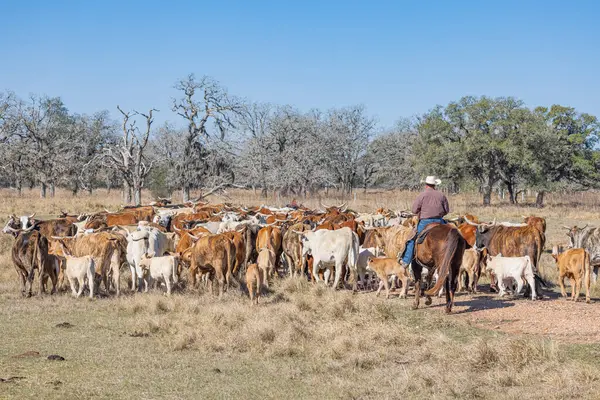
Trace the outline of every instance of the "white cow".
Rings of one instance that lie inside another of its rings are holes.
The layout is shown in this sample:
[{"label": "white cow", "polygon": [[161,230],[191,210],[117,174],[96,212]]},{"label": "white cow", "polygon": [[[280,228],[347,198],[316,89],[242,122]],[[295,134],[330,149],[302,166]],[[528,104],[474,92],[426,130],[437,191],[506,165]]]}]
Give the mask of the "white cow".
[{"label": "white cow", "polygon": [[141,285],[142,273],[140,263],[142,256],[147,253],[158,257],[163,255],[170,250],[173,250],[173,240],[169,240],[166,234],[155,228],[147,226],[142,226],[141,230],[132,232],[127,235],[128,246],[127,247],[127,260],[130,266],[132,278],[132,290],[136,291],[136,282]]},{"label": "white cow", "polygon": [[515,294],[519,294],[523,287],[523,280],[526,280],[531,289],[532,300],[536,300],[535,281],[531,260],[529,256],[519,257],[503,257],[500,253],[496,256],[488,256],[486,270],[491,271],[497,276],[500,297],[504,295],[507,281],[514,279],[517,285],[517,290]]},{"label": "white cow", "polygon": [[146,230],[132,232],[127,234],[127,239],[128,243],[127,248],[127,261],[130,267],[132,284],[131,289],[132,291],[136,291],[138,280],[141,288],[141,280],[142,272],[140,263],[143,255],[149,252],[149,232]]},{"label": "white cow", "polygon": [[316,231],[296,232],[300,235],[303,247],[302,254],[304,259],[307,254],[311,254],[314,260],[313,265],[313,276],[317,282],[319,282],[318,271],[321,269],[327,269],[325,276],[325,284],[328,284],[331,268],[335,265],[335,273],[334,288],[337,288],[342,275],[342,268],[345,262],[349,268],[353,275],[353,290],[356,290],[357,284],[357,264],[359,252],[359,240],[357,235],[349,228],[345,227],[338,230],[322,230]]},{"label": "white cow", "polygon": [[178,278],[179,270],[179,257],[170,255],[167,256],[151,257],[147,254],[141,256],[140,264],[142,271],[142,276],[145,286],[145,292],[148,292],[148,286],[152,281],[161,279],[164,280],[167,290],[167,295],[171,296],[171,291],[174,284],[178,283],[179,277]]}]

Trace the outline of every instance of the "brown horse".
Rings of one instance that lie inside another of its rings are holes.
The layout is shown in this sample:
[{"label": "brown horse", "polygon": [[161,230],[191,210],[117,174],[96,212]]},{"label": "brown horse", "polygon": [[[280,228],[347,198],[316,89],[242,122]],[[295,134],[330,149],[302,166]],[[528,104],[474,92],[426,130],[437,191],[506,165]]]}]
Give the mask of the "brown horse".
[{"label": "brown horse", "polygon": [[427,267],[429,271],[427,278],[428,288],[437,269],[438,273],[438,278],[434,287],[425,291],[426,299],[426,305],[431,304],[431,296],[439,292],[439,291],[445,283],[446,301],[446,313],[450,313],[452,308],[455,293],[457,286],[460,268],[462,262],[463,254],[467,245],[465,240],[455,226],[443,224],[430,224],[424,231],[428,232],[422,244],[416,244],[415,258],[412,264],[415,280],[415,302],[413,308],[418,309],[421,292],[421,282],[422,268]]}]

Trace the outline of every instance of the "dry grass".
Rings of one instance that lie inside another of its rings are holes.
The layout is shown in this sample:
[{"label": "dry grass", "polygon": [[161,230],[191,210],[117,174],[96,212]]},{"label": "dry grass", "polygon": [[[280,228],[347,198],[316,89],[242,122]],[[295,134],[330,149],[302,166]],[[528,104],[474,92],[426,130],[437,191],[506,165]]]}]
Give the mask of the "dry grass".
[{"label": "dry grass", "polygon": [[[442,306],[410,311],[410,300],[376,298],[373,293],[334,292],[298,279],[279,280],[257,308],[250,306],[246,295],[231,289],[220,302],[210,295],[195,292],[175,294],[171,299],[158,293],[127,295],[117,299],[72,299],[68,294],[22,299],[17,288],[16,275],[10,262],[9,249],[13,239],[5,235],[0,237],[0,325],[3,329],[0,351],[0,378],[23,377],[0,383],[0,398],[344,398],[514,398],[551,399],[600,397],[599,343],[576,345],[476,328],[465,319],[443,315]],[[71,198],[61,193],[57,200],[40,200],[29,194],[20,201],[1,192],[0,214],[34,212],[50,215],[64,208],[70,211],[86,211],[119,205],[119,198],[106,196]],[[549,219],[549,243],[565,241],[560,225],[585,222],[600,223],[600,209],[591,203],[596,195],[586,194],[581,205],[569,206],[575,197],[560,201],[549,196],[548,208],[534,212]],[[397,209],[405,208],[415,194],[382,192],[365,196],[360,194],[351,206],[363,212],[381,206]],[[518,215],[532,213],[529,209],[504,206],[484,209],[474,206],[466,196],[450,199],[457,212],[469,211],[485,218],[518,219]],[[262,201],[255,194],[234,192],[236,204],[282,204],[289,199]],[[547,253],[542,261],[547,276],[552,278],[555,269]],[[12,357],[29,351],[39,351],[40,357]],[[48,361],[47,355],[60,354],[66,361]],[[55,327],[61,322],[70,322],[71,328]],[[319,200],[302,201],[314,207]]]}]

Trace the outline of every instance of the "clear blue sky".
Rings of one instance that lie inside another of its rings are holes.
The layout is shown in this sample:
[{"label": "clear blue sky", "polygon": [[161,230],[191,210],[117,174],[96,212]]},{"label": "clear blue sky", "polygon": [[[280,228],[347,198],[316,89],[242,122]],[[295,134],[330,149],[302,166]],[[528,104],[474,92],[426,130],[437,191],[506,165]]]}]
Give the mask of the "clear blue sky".
[{"label": "clear blue sky", "polygon": [[592,1],[317,1],[92,1],[34,1],[0,0],[0,90],[9,89],[24,97],[30,92],[61,97],[72,112],[90,113],[107,108],[116,117],[115,106],[145,110],[153,106],[161,110],[156,122],[178,119],[169,109],[175,81],[191,72],[216,78],[233,94],[255,101],[294,105],[303,110],[364,104],[383,126],[390,126],[399,118],[425,112],[437,104],[446,104],[465,95],[516,96],[532,106],[560,103],[600,117],[600,2]]}]

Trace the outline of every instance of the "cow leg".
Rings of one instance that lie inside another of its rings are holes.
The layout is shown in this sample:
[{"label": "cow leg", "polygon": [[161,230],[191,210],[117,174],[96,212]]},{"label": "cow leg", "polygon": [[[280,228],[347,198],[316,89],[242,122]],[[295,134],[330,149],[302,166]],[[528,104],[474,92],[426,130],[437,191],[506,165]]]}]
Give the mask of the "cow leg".
[{"label": "cow leg", "polygon": [[288,275],[292,277],[296,276],[295,275],[295,269],[296,265],[294,264],[292,259],[288,254],[284,252],[284,256],[288,270]]},{"label": "cow leg", "polygon": [[44,272],[44,266],[42,265],[38,267],[38,276],[39,280],[38,285],[38,293],[41,297],[44,293],[45,295],[44,282],[44,277],[45,279]]},{"label": "cow leg", "polygon": [[332,274],[331,267],[327,267],[323,273],[322,272],[323,276],[322,279],[325,283],[325,286],[328,286],[331,275]]},{"label": "cow leg", "polygon": [[137,284],[136,270],[134,265],[130,264],[131,278],[131,289],[134,293],[136,290],[136,282]]},{"label": "cow leg", "polygon": [[411,266],[412,266],[415,282],[415,288],[414,286],[415,294],[415,298],[413,306],[413,309],[418,309],[420,300],[421,289],[422,267],[416,263],[412,263]]},{"label": "cow leg", "polygon": [[167,289],[167,295],[170,296],[171,294],[172,289],[172,285],[170,275],[168,275],[164,277],[165,282]]},{"label": "cow leg", "polygon": [[114,253],[111,261],[112,279],[113,286],[115,287],[117,298],[120,294],[120,255],[115,251]]},{"label": "cow leg", "polygon": [[516,295],[520,294],[522,289],[523,289],[523,278],[520,278],[516,280],[517,287],[516,291],[517,292],[513,294]]},{"label": "cow leg", "polygon": [[578,276],[573,279],[575,284],[575,285],[572,289],[572,295],[573,301],[577,302],[579,297],[580,292],[581,278]]},{"label": "cow leg", "polygon": [[94,297],[94,286],[95,288],[94,276],[95,272],[94,274],[93,268],[92,270],[91,267],[87,274],[88,279],[88,283],[90,292],[90,299],[93,299]]},{"label": "cow leg", "polygon": [[531,288],[531,296],[532,300],[536,300],[538,298],[537,295],[538,295],[536,286],[535,277],[533,274],[526,276],[526,280],[529,285]]},{"label": "cow leg", "polygon": [[76,280],[74,277],[70,277],[70,275],[68,278],[70,286],[72,291],[72,295],[73,297],[77,297],[77,292],[78,292],[76,288]]},{"label": "cow leg", "polygon": [[406,274],[404,274],[401,280],[402,284],[402,291],[399,297],[400,298],[405,298],[407,297],[408,287],[408,278]]},{"label": "cow leg", "polygon": [[565,275],[561,275],[558,280],[562,297],[565,298],[567,297],[566,290],[564,284]]},{"label": "cow leg", "polygon": [[320,261],[313,258],[313,264],[312,273],[312,277],[316,284],[320,283],[319,282],[318,268]]},{"label": "cow leg", "polygon": [[376,296],[379,296],[381,290],[384,286],[384,284],[383,280],[380,280],[378,287],[378,289],[376,293]]},{"label": "cow leg", "polygon": [[221,299],[223,295],[224,291],[225,282],[225,278],[221,272],[217,277],[219,285],[219,298]]},{"label": "cow leg", "polygon": [[343,264],[341,263],[337,263],[336,261],[335,272],[335,276],[333,288],[335,290],[337,290],[339,285],[340,280],[342,276]]},{"label": "cow leg", "polygon": [[84,286],[84,279],[83,277],[79,277],[77,278],[78,284],[79,285],[77,291],[76,298],[79,298],[83,292]]},{"label": "cow leg", "polygon": [[503,297],[505,293],[505,289],[504,278],[502,275],[497,275],[496,277],[499,290],[499,296],[502,297]]},{"label": "cow leg", "polygon": [[269,270],[268,268],[263,271],[263,285],[267,288],[269,288],[269,280],[268,282],[269,274]]},{"label": "cow leg", "polygon": [[382,281],[386,290],[386,299],[389,299],[390,293],[390,287],[389,282],[387,278],[388,278],[386,275]]},{"label": "cow leg", "polygon": [[18,272],[17,270],[20,279],[21,289],[22,296],[26,296],[26,283],[27,281],[26,276],[27,275],[22,272],[18,270]]}]

